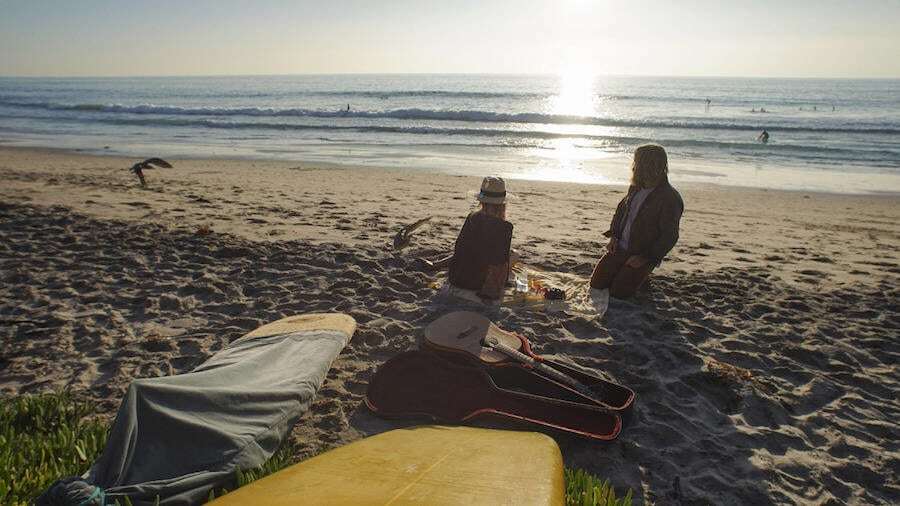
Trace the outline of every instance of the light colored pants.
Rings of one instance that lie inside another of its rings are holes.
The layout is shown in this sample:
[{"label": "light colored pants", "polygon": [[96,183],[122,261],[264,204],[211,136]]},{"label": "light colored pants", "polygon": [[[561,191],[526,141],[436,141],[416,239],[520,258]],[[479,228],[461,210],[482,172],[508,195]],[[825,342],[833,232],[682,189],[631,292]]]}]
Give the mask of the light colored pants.
[{"label": "light colored pants", "polygon": [[478,296],[476,291],[456,287],[447,282],[442,287],[439,293],[443,296],[448,297],[453,297],[467,301],[489,306],[495,306],[500,304],[500,300],[496,300],[484,299]]}]

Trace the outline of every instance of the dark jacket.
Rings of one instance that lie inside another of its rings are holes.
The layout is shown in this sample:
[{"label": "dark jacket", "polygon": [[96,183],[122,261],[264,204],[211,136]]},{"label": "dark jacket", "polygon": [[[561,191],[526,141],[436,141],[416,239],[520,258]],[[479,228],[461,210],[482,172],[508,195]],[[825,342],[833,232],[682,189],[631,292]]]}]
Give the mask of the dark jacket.
[{"label": "dark jacket", "polygon": [[[675,245],[679,236],[679,223],[684,207],[681,195],[667,182],[662,182],[650,193],[639,209],[630,232],[628,253],[643,256],[654,266],[658,266],[666,255]],[[627,194],[618,205],[612,220],[610,228],[604,235],[618,239],[622,237],[626,221],[626,217],[632,196],[641,188],[631,185]]]},{"label": "dark jacket", "polygon": [[472,290],[481,290],[487,274],[489,266],[501,265],[508,262],[513,228],[512,224],[508,222],[481,212],[475,212],[468,215],[455,244],[454,253],[449,266],[449,280],[452,285],[461,288]]}]

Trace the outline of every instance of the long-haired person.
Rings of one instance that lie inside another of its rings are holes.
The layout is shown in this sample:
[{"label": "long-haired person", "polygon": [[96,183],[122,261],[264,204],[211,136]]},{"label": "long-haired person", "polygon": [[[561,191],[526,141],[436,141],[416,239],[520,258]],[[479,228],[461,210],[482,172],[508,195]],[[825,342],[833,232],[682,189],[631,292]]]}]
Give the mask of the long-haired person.
[{"label": "long-haired person", "polygon": [[631,183],[627,194],[618,205],[612,220],[610,228],[604,235],[609,238],[607,250],[595,267],[590,282],[592,288],[609,289],[612,297],[627,298],[633,295],[678,241],[679,233],[679,223],[684,207],[681,195],[669,184],[667,154],[662,146],[649,144],[638,147],[634,153]]},{"label": "long-haired person", "polygon": [[476,198],[481,204],[481,209],[468,215],[456,241],[453,255],[449,264],[449,281],[452,287],[475,291],[479,297],[493,301],[502,298],[510,267],[510,249],[513,227],[506,219],[506,205],[508,196],[504,180],[497,177],[485,177]]}]

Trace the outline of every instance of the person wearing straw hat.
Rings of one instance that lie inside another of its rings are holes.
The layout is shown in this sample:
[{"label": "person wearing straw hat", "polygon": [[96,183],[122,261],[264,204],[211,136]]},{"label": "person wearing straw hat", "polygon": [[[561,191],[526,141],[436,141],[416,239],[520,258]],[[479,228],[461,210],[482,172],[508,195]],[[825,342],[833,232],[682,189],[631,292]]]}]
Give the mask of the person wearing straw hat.
[{"label": "person wearing straw hat", "polygon": [[679,224],[684,208],[682,197],[668,182],[667,154],[661,145],[648,144],[637,147],[633,159],[631,185],[626,195],[618,205],[612,220],[610,228],[604,235],[609,238],[606,252],[597,263],[590,281],[591,288],[608,289],[611,296],[618,298],[632,297],[676,243],[679,237]]},{"label": "person wearing straw hat", "polygon": [[502,178],[490,176],[483,179],[480,192],[475,197],[482,204],[479,210],[468,215],[456,241],[453,254],[449,263],[449,282],[452,287],[476,292],[478,296],[489,301],[495,301],[501,298],[509,274],[510,264],[510,249],[513,227],[506,219],[506,204],[510,194],[507,193],[505,182]]}]

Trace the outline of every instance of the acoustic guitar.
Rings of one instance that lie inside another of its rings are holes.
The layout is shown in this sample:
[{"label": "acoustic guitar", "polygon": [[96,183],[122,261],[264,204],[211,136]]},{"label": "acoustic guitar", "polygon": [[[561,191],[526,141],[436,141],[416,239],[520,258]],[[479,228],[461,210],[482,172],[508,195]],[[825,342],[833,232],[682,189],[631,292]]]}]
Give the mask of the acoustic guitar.
[{"label": "acoustic guitar", "polygon": [[435,348],[464,352],[489,365],[493,365],[510,360],[518,362],[552,379],[569,386],[587,397],[595,399],[596,395],[590,388],[572,377],[546,364],[525,345],[523,340],[514,334],[501,329],[483,315],[474,312],[460,311],[447,314],[430,323],[425,330],[425,340]]}]

